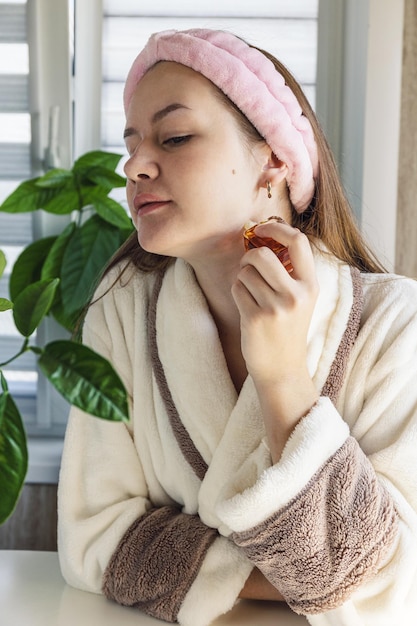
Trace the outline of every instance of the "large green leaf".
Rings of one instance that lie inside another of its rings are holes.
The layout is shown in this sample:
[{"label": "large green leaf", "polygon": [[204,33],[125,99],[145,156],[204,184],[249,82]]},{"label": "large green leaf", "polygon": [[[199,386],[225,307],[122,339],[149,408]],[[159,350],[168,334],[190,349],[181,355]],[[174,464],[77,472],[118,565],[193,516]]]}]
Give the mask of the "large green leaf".
[{"label": "large green leaf", "polygon": [[[52,246],[46,259],[42,267],[41,280],[56,278],[61,277],[61,272],[64,253],[67,246],[76,229],[76,224],[72,221],[57,238]],[[55,318],[58,323],[71,333],[73,332],[76,323],[82,311],[69,314],[63,306],[60,288],[58,288],[55,294],[55,298],[50,310],[50,314]]]},{"label": "large green leaf", "polygon": [[7,264],[6,256],[2,250],[0,250],[0,277],[2,276],[4,271]]},{"label": "large green leaf", "polygon": [[15,300],[19,295],[27,286],[36,282],[41,278],[42,266],[56,240],[56,236],[51,236],[36,241],[26,247],[16,260],[10,277],[9,288],[11,300]]},{"label": "large green leaf", "polygon": [[25,337],[29,337],[34,331],[48,312],[53,302],[56,290],[59,283],[59,279],[48,279],[39,281],[28,286],[22,292],[14,301],[13,315],[15,324],[19,332]]},{"label": "large green leaf", "polygon": [[28,457],[25,431],[20,414],[8,390],[3,374],[0,371],[2,392],[0,396],[0,511],[0,525],[10,516],[14,509],[19,497],[27,470],[28,462]]},{"label": "large green leaf", "polygon": [[86,170],[82,170],[76,174],[81,185],[86,185],[88,186],[92,185],[107,194],[112,188],[123,187],[126,185],[126,179],[121,176],[112,170],[99,166],[94,166]]},{"label": "large green leaf", "polygon": [[74,211],[78,211],[83,208],[79,194],[72,184],[64,188],[61,188],[59,194],[51,198],[43,207],[46,212],[58,215],[63,215],[72,213]]},{"label": "large green leaf", "polygon": [[62,266],[61,277],[61,293],[63,306],[70,314],[83,308],[88,301],[103,269],[110,258],[120,245],[120,233],[118,229],[104,221],[98,215],[94,215],[89,219],[74,234],[65,250]]},{"label": "large green leaf", "polygon": [[121,229],[129,229],[133,230],[132,221],[120,204],[111,198],[95,190],[91,190],[87,195],[89,203],[93,205],[100,217],[107,222]]},{"label": "large green leaf", "polygon": [[58,193],[56,189],[44,188],[37,186],[37,182],[39,178],[29,180],[25,181],[18,186],[4,201],[0,208],[1,212],[15,213],[30,212],[43,208]]},{"label": "large green leaf", "polygon": [[73,184],[73,173],[69,170],[56,168],[51,170],[50,170],[43,176],[38,178],[36,182],[36,186],[43,188],[57,188],[68,187],[68,185]]},{"label": "large green leaf", "polygon": [[92,151],[83,155],[76,160],[73,167],[74,173],[81,174],[96,166],[100,166],[107,169],[115,170],[120,160],[122,155],[114,153],[102,151]]},{"label": "large green leaf", "polygon": [[[62,303],[62,299],[57,295],[51,308],[50,313],[57,322],[72,335],[76,332],[81,322],[83,313],[83,309],[78,310],[70,312],[64,307]],[[59,291],[58,289],[57,293],[58,295]]]},{"label": "large green leaf", "polygon": [[109,362],[86,346],[72,341],[59,340],[46,345],[38,361],[39,366],[44,374],[69,403],[94,416],[113,421],[129,421],[127,393],[121,380]]},{"label": "large green leaf", "polygon": [[40,279],[59,278],[61,273],[63,257],[66,248],[76,228],[76,224],[72,221],[60,234],[59,236],[55,237],[53,242],[42,265]]},{"label": "large green leaf", "polygon": [[5,298],[1,298],[0,296],[0,312],[3,311],[9,310],[13,308],[13,303],[9,300]]}]

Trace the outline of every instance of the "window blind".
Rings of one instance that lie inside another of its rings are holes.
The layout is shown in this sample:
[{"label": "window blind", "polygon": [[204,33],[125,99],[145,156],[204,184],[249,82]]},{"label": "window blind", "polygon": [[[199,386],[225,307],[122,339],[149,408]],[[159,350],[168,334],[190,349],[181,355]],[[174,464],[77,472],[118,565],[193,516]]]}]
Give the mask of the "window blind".
[{"label": "window blind", "polygon": [[[31,138],[28,87],[28,75],[29,69],[26,18],[27,5],[25,0],[8,1],[0,0],[0,204],[13,190],[17,184],[31,175]],[[34,423],[36,410],[35,406],[37,382],[37,377],[34,354],[26,353],[8,367],[5,373],[8,383],[27,424]],[[5,274],[0,281],[0,297],[8,297],[8,278],[14,261],[23,247],[32,241],[32,217],[29,213],[16,215],[0,213],[0,248],[6,253],[7,265]],[[18,351],[22,343],[22,339],[15,329],[10,312],[2,312],[0,319],[0,362],[4,362]]]},{"label": "window blind", "polygon": [[314,108],[315,100],[317,41],[318,0],[265,0],[261,4],[255,0],[222,0],[221,4],[207,0],[201,0],[198,4],[193,0],[173,3],[169,0],[155,0],[150,4],[133,0],[103,0],[103,74],[102,97],[102,145],[105,150],[124,151],[122,138],[124,123],[122,104],[123,83],[131,63],[152,32],[167,29],[180,29],[201,27],[226,29],[246,39],[251,43],[269,51],[287,65],[302,85]]}]

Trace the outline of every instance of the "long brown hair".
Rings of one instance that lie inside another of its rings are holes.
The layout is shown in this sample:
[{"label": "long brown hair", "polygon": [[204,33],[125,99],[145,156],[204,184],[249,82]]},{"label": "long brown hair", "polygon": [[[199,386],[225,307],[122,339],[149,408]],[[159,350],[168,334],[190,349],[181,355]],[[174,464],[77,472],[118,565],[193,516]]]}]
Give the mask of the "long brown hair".
[{"label": "long brown hair", "polygon": [[295,95],[305,116],[309,119],[314,133],[318,149],[319,163],[319,170],[314,198],[307,210],[300,214],[293,210],[293,226],[297,227],[311,239],[317,239],[323,242],[329,251],[341,260],[363,272],[376,273],[386,271],[375,255],[370,249],[360,232],[354,214],[345,194],[335,162],[333,154],[318,120],[299,84],[286,67],[270,54],[264,50],[258,49],[271,61]]},{"label": "long brown hair", "polygon": [[[316,182],[315,194],[308,208],[300,214],[293,210],[292,225],[306,234],[312,242],[319,241],[323,243],[329,252],[341,260],[363,272],[374,273],[386,271],[368,246],[360,232],[354,215],[343,188],[331,149],[318,120],[301,87],[289,70],[271,54],[255,46],[251,46],[266,56],[273,64],[295,95],[304,114],[311,123],[317,144],[319,159],[319,172]],[[141,270],[147,272],[165,269],[173,260],[172,258],[147,252],[141,248],[135,231],[110,260],[106,272],[122,260],[127,260]],[[230,110],[237,120],[244,137],[250,142],[264,141],[252,124],[230,100],[214,85],[216,94]]]}]

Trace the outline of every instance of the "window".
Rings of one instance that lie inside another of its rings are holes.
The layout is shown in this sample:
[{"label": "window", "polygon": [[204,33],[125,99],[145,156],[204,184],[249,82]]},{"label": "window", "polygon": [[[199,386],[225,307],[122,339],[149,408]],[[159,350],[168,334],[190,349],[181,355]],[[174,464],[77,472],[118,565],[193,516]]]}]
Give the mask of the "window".
[{"label": "window", "polygon": [[[71,62],[70,1],[66,0],[47,4],[36,0],[16,0],[7,2],[0,0],[0,203],[22,180],[39,175],[50,166],[69,166],[71,161]],[[5,373],[9,386],[20,409],[29,435],[63,436],[68,407],[44,377],[38,377],[34,355],[28,351],[8,367]],[[0,247],[5,252],[8,262],[6,274],[0,282],[1,297],[8,297],[8,279],[14,260],[23,248],[36,238],[53,234],[56,228],[62,228],[62,221],[55,216],[0,213]],[[0,363],[17,353],[23,342],[15,329],[11,315],[2,312],[0,324]],[[59,115],[59,131],[53,144],[55,162],[47,158],[51,112]],[[39,330],[39,334],[50,339],[56,331],[53,324],[47,320]]]},{"label": "window", "polygon": [[[29,106],[29,60],[26,21],[27,6],[25,0],[6,2],[2,0],[0,4],[0,203],[12,192],[19,182],[31,176],[31,128]],[[7,261],[6,273],[0,282],[0,295],[8,298],[8,277],[14,261],[24,246],[31,242],[33,236],[32,229],[32,217],[28,214],[12,215],[0,213],[0,247],[6,255]],[[35,421],[35,404],[37,381],[34,354],[27,353],[11,364],[6,373],[9,386],[22,412],[29,423]],[[0,361],[3,362],[18,352],[23,340],[15,329],[10,312],[1,313],[0,338]]]}]

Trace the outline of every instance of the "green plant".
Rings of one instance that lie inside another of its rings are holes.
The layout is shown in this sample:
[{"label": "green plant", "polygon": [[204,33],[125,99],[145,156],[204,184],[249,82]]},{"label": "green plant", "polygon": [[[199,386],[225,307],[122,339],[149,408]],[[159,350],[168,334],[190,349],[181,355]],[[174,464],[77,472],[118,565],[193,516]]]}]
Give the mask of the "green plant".
[{"label": "green plant", "polygon": [[[111,256],[133,230],[132,224],[122,206],[107,195],[113,188],[125,186],[125,179],[114,172],[121,155],[97,151],[84,154],[75,162],[71,170],[52,169],[43,176],[22,182],[0,207],[0,211],[12,213],[42,210],[59,215],[71,215],[71,220],[58,235],[39,239],[25,248],[14,264],[9,283],[10,299],[0,298],[0,312],[11,310],[16,328],[22,337],[22,345],[19,351],[0,365],[0,525],[11,515],[18,500],[27,470],[28,459],[27,440],[22,418],[9,390],[3,369],[27,350],[35,352],[40,370],[68,402],[97,417],[117,421],[128,421],[127,394],[122,382],[109,362],[74,339],[54,341],[41,346],[31,342],[31,337],[47,314],[53,317],[67,330],[73,333],[77,321],[89,300],[102,270]],[[6,266],[5,254],[0,250],[0,277]]]}]

